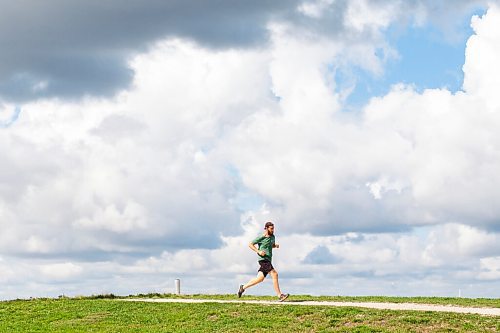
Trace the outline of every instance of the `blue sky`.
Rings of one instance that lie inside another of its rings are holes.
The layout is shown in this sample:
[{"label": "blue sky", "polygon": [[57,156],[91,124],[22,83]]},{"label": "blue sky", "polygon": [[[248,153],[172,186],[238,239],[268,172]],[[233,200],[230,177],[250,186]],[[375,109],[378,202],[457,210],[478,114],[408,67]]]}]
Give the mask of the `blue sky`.
[{"label": "blue sky", "polygon": [[[432,23],[423,26],[411,25],[402,28],[398,26],[390,27],[386,33],[389,44],[393,46],[397,52],[397,57],[390,58],[385,65],[383,74],[375,75],[359,69],[355,70],[357,81],[355,89],[347,99],[347,103],[355,107],[362,107],[371,97],[384,95],[389,91],[392,85],[401,83],[413,85],[419,92],[424,89],[445,88],[454,92],[462,89],[463,77],[462,67],[465,61],[465,49],[467,40],[473,33],[470,23],[470,16],[475,15],[481,16],[485,13],[485,9],[476,9],[457,21],[461,23],[455,23],[453,32],[446,31]],[[339,77],[340,83],[343,77]]]},{"label": "blue sky", "polygon": [[[216,6],[200,1],[130,2],[108,1],[106,7],[95,1],[77,3],[51,1],[6,2],[0,15],[0,147],[2,154],[0,173],[0,300],[22,297],[107,293],[172,292],[174,279],[181,278],[186,293],[232,293],[255,274],[255,257],[246,244],[262,231],[264,222],[274,220],[280,248],[274,258],[284,291],[296,294],[453,296],[500,297],[500,209],[495,201],[500,187],[499,84],[500,7],[496,1],[387,1],[381,0],[223,1]],[[272,285],[268,282],[250,291],[256,294],[273,294]]]}]

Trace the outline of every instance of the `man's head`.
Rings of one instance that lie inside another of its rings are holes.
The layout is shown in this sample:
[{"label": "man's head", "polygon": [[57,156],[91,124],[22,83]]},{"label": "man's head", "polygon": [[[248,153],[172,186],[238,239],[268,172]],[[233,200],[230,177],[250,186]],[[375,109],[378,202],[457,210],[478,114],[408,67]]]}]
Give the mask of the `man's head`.
[{"label": "man's head", "polygon": [[274,233],[274,225],[273,223],[269,221],[270,222],[266,222],[265,227],[266,228],[264,228],[269,235],[273,235]]}]

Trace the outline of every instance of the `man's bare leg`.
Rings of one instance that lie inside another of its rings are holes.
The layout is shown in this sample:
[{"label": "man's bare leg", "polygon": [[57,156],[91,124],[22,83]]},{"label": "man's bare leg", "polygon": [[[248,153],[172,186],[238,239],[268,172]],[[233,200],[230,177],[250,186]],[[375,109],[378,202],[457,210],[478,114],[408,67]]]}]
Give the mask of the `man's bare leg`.
[{"label": "man's bare leg", "polygon": [[263,273],[259,271],[257,277],[251,280],[246,284],[243,287],[244,291],[245,290],[257,284],[263,282],[265,278]]},{"label": "man's bare leg", "polygon": [[273,269],[270,273],[271,276],[273,281],[273,285],[276,292],[278,296],[279,298],[282,294],[279,286],[278,276],[278,272],[277,271]]}]

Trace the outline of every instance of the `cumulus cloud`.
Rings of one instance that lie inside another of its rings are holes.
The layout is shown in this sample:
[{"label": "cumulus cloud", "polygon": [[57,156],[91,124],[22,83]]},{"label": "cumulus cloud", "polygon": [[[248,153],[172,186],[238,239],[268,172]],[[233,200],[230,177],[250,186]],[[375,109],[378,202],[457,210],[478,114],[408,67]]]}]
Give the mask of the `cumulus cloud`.
[{"label": "cumulus cloud", "polygon": [[364,45],[375,43],[387,53],[390,49],[385,43],[380,32],[396,22],[416,22],[423,24],[428,21],[437,23],[454,22],[472,7],[482,5],[484,1],[455,1],[452,6],[438,5],[431,1],[342,0],[338,1],[321,0],[289,1],[220,1],[215,4],[197,0],[181,1],[176,0],[164,1],[107,1],[105,5],[98,1],[88,1],[80,3],[57,0],[43,2],[31,1],[13,2],[3,1],[0,16],[0,44],[2,48],[0,59],[0,98],[17,102],[25,102],[40,98],[55,97],[75,100],[87,96],[112,96],[129,87],[135,75],[128,65],[129,59],[147,50],[158,41],[168,38],[180,38],[190,40],[207,47],[218,49],[261,47],[269,43],[269,26],[277,23],[292,27],[296,33],[311,35],[321,34],[330,38],[347,39],[349,43],[367,51]]},{"label": "cumulus cloud", "polygon": [[127,65],[129,58],[139,52],[143,52],[152,44],[159,40],[171,37],[180,37],[196,41],[201,44],[217,48],[254,46],[266,41],[266,25],[268,20],[294,8],[294,1],[255,1],[251,3],[240,1],[219,2],[215,4],[197,0],[183,1],[129,1],[125,3],[118,1],[108,1],[104,4],[98,1],[88,1],[84,3],[51,0],[43,3],[32,1],[15,2],[3,1],[0,16],[0,44],[3,50],[0,56],[0,96],[13,100],[22,101],[43,97],[79,98],[86,95],[110,96],[129,86],[134,74]]},{"label": "cumulus cloud", "polygon": [[[500,181],[496,171],[499,167],[497,74],[492,66],[498,54],[498,9],[493,5],[485,16],[472,19],[475,33],[467,43],[463,91],[452,93],[445,89],[417,91],[411,86],[395,85],[387,95],[374,98],[356,114],[344,111],[345,92],[335,79],[335,72],[355,65],[380,76],[386,59],[377,55],[377,48],[387,47],[380,32],[392,23],[401,8],[388,2],[303,2],[293,10],[303,21],[279,20],[266,26],[270,41],[266,48],[227,49],[174,37],[150,45],[148,51],[129,58],[127,63],[131,76],[129,88],[106,100],[90,97],[77,101],[48,99],[23,104],[16,116],[13,103],[2,107],[0,138],[0,224],[1,282],[28,284],[26,295],[47,283],[47,292],[78,292],[77,286],[58,287],[56,282],[76,280],[88,292],[135,291],[134,283],[148,275],[151,285],[164,290],[173,277],[183,276],[192,292],[216,291],[213,278],[225,281],[223,291],[255,274],[254,258],[245,245],[261,231],[263,221],[276,220],[282,246],[276,257],[277,268],[291,279],[287,281],[294,293],[306,289],[311,279],[320,279],[316,292],[371,293],[381,289],[397,294],[428,283],[443,294],[461,284],[498,283],[498,208],[495,203]],[[331,8],[342,8],[342,26],[349,25],[352,35],[345,39],[316,33],[310,20],[325,20],[339,12]],[[247,195],[255,200],[249,207],[240,201]],[[365,289],[357,289],[360,280],[371,278]],[[35,84],[39,92],[50,87],[41,81]],[[447,288],[444,278],[450,271],[453,281]],[[193,287],[202,274],[208,281]],[[372,12],[374,16],[356,16],[359,11]],[[14,276],[27,276],[26,281],[16,282]],[[324,282],[335,277],[334,285]],[[3,297],[15,294],[4,290]]]},{"label": "cumulus cloud", "polygon": [[492,113],[498,110],[500,103],[495,93],[495,88],[500,84],[500,80],[498,76],[500,71],[496,66],[490,66],[496,62],[496,56],[500,50],[496,41],[500,40],[500,24],[495,19],[499,14],[499,6],[492,6],[485,17],[473,16],[471,25],[475,32],[475,35],[471,36],[467,42],[466,55],[467,60],[463,67],[464,73],[464,82],[463,87],[465,92],[473,98],[479,109]]},{"label": "cumulus cloud", "polygon": [[303,261],[304,263],[309,264],[318,264],[322,265],[327,264],[335,264],[339,262],[339,259],[334,256],[327,247],[323,246],[317,246],[314,250],[309,253]]},{"label": "cumulus cloud", "polygon": [[134,81],[134,88],[111,101],[88,100],[82,103],[60,103],[56,100],[25,104],[22,115],[15,124],[0,133],[2,149],[6,152],[2,166],[1,207],[2,223],[16,220],[16,226],[2,234],[4,251],[16,253],[40,249],[40,253],[65,255],[86,252],[153,252],[165,249],[196,248],[213,248],[220,245],[220,235],[236,233],[239,229],[239,210],[229,203],[236,191],[230,169],[214,148],[223,132],[253,111],[255,104],[264,107],[275,99],[268,89],[268,78],[262,65],[268,57],[259,51],[214,53],[185,42],[173,40],[159,45],[155,52],[134,58],[131,65],[138,74]]},{"label": "cumulus cloud", "polygon": [[481,271],[478,277],[480,279],[489,280],[493,280],[495,281],[500,279],[500,257],[496,256],[498,257],[492,257],[482,258],[480,262],[481,270]]},{"label": "cumulus cloud", "polygon": [[[479,42],[483,38],[479,28],[469,42],[464,70],[466,79],[464,90],[454,94],[445,89],[436,89],[417,92],[411,86],[397,85],[385,96],[372,99],[359,117],[350,117],[341,111],[339,96],[323,75],[324,63],[341,52],[327,44],[315,52],[313,48],[299,48],[300,43],[287,42],[283,51],[277,42],[271,69],[274,93],[281,97],[276,111],[263,111],[248,118],[232,133],[230,155],[241,175],[244,184],[272,203],[282,220],[294,225],[294,229],[320,234],[342,232],[353,230],[400,230],[413,225],[455,222],[496,229],[499,212],[494,197],[500,181],[495,170],[500,162],[497,131],[499,118],[493,91],[495,84],[489,85],[490,77],[498,77],[494,71],[476,73],[468,64],[477,60],[468,56],[480,53],[482,58],[492,59],[498,52],[493,48],[482,46]],[[473,26],[487,25],[497,17],[495,6],[482,19],[476,18]],[[472,76],[479,87],[488,85],[493,88],[475,90],[469,87]]]},{"label": "cumulus cloud", "polygon": [[55,279],[58,280],[63,280],[74,277],[78,275],[82,272],[82,268],[79,266],[69,262],[65,263],[51,264],[41,266],[40,271],[43,276],[48,278],[51,280]]}]

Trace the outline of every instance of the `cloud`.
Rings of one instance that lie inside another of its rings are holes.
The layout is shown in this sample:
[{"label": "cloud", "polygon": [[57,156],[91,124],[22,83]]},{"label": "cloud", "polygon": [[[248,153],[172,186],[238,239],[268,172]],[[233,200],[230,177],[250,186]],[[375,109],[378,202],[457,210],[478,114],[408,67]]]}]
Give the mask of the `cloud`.
[{"label": "cloud", "polygon": [[[492,80],[499,76],[494,70],[489,70],[498,51],[485,42],[494,43],[496,36],[488,32],[484,37],[480,27],[494,25],[498,10],[493,6],[483,18],[476,18],[473,27],[478,30],[468,43],[466,54],[464,91],[453,94],[445,89],[429,89],[419,93],[410,86],[395,85],[387,95],[372,99],[357,116],[342,112],[341,101],[335,86],[326,79],[328,60],[345,54],[334,44],[323,43],[321,50],[304,46],[304,41],[294,37],[280,36],[276,42],[271,67],[273,92],[281,98],[275,109],[256,113],[240,124],[230,138],[229,157],[239,171],[244,185],[255,191],[270,204],[273,211],[294,230],[319,234],[332,234],[350,231],[403,230],[411,226],[455,222],[497,230],[499,212],[494,200],[500,180],[495,170],[500,163],[499,149],[497,99],[492,88],[478,89],[474,87],[496,86]],[[471,67],[470,62],[476,63],[479,53],[484,61]]]},{"label": "cloud", "polygon": [[309,253],[303,261],[304,263],[309,264],[317,264],[321,265],[330,264],[335,264],[339,262],[339,259],[332,255],[328,248],[324,246],[319,246]]},{"label": "cloud", "polygon": [[18,118],[21,112],[21,110],[18,106],[13,108],[14,110],[12,114],[8,113],[7,107],[5,107],[0,104],[0,128],[5,128],[11,126]]},{"label": "cloud", "polygon": [[134,80],[134,88],[113,100],[89,99],[83,102],[40,101],[25,105],[23,114],[13,125],[0,133],[2,149],[6,152],[1,166],[0,217],[2,225],[14,220],[16,226],[6,228],[2,236],[2,252],[19,255],[36,252],[44,256],[75,257],[86,256],[106,258],[128,253],[155,254],[167,249],[174,251],[186,248],[217,248],[221,243],[220,236],[238,233],[240,211],[230,203],[236,192],[227,163],[214,148],[223,132],[251,112],[254,105],[267,105],[275,98],[268,91],[268,78],[262,65],[268,57],[260,51],[240,51],[212,52],[184,41],[173,40],[158,45],[154,52],[136,57],[130,64],[138,74]]},{"label": "cloud", "polygon": [[440,28],[443,33],[443,36],[447,41],[452,43],[461,38],[465,31],[458,27],[460,21],[464,18],[468,18],[470,12],[479,10],[483,10],[499,2],[495,0],[491,1],[471,0],[473,1],[463,0],[455,1],[451,7],[446,2],[438,2],[427,0],[415,1],[407,2],[402,6],[414,13],[414,25],[421,26],[430,23]]},{"label": "cloud", "polygon": [[500,80],[498,76],[500,71],[494,66],[490,66],[496,62],[496,56],[500,51],[499,47],[494,41],[500,40],[499,24],[497,20],[492,19],[499,15],[499,6],[492,6],[488,11],[487,15],[481,17],[473,16],[471,26],[476,33],[468,39],[466,51],[466,62],[463,67],[464,73],[464,79],[463,88],[466,93],[474,98],[479,108],[493,112],[498,108],[500,104],[495,92],[495,87],[500,84]]},{"label": "cloud", "polygon": [[[476,286],[497,285],[498,229],[499,210],[495,205],[499,184],[498,99],[494,89],[496,56],[498,9],[493,6],[483,17],[473,19],[474,34],[467,45],[464,90],[453,94],[445,89],[416,90],[410,85],[395,85],[388,94],[374,98],[358,112],[345,112],[345,90],[336,80],[337,71],[359,66],[376,75],[383,73],[385,59],[377,55],[376,49],[387,46],[381,33],[398,15],[398,9],[384,1],[372,17],[351,17],[351,34],[344,39],[316,31],[310,20],[326,20],[339,3],[324,2],[302,3],[303,33],[296,33],[299,25],[290,18],[267,25],[268,45],[260,48],[226,48],[174,36],[148,46],[147,51],[128,58],[126,65],[132,75],[127,88],[112,98],[46,99],[24,103],[17,119],[11,121],[16,105],[5,103],[4,128],[0,128],[0,149],[3,153],[0,168],[0,251],[2,255],[0,280],[11,286],[2,295],[16,295],[14,286],[23,285],[25,295],[92,292],[131,292],[145,288],[168,289],[174,277],[181,276],[190,292],[230,292],[233,286],[255,275],[254,257],[245,245],[262,231],[262,221],[276,220],[281,246],[275,262],[292,292],[357,293],[414,293],[427,283],[431,294],[449,293],[462,283],[471,286],[469,291],[484,295]],[[342,14],[359,7],[370,14],[375,2],[357,1],[344,4]],[[32,83],[40,91],[50,88],[50,79]],[[56,275],[36,276],[55,267]],[[306,287],[315,278],[317,290]],[[61,287],[58,281],[78,281]],[[23,281],[15,281],[15,276],[27,276]],[[150,282],[143,286],[144,275]]]},{"label": "cloud", "polygon": [[269,19],[294,8],[294,2],[286,1],[254,1],[250,3],[243,1],[220,1],[215,4],[197,0],[183,1],[150,1],[146,4],[136,0],[125,3],[118,1],[108,1],[104,4],[98,1],[79,3],[56,0],[50,0],[42,4],[35,1],[9,2],[3,4],[0,16],[0,42],[3,51],[0,57],[0,95],[9,100],[24,101],[39,98],[56,97],[73,99],[88,95],[99,96],[110,96],[129,86],[134,75],[127,65],[129,59],[136,54],[147,50],[149,46],[162,39],[176,37],[192,40],[209,47],[226,48],[253,46],[265,42],[267,36],[266,25]]},{"label": "cloud", "polygon": [[[318,235],[332,235],[349,232],[405,231],[413,226],[454,222],[495,229],[498,212],[493,203],[499,180],[495,171],[499,162],[495,146],[497,116],[491,100],[473,90],[473,83],[466,83],[467,89],[454,95],[446,90],[434,89],[419,93],[407,86],[395,86],[388,95],[373,99],[359,115],[345,114],[329,65],[353,51],[344,49],[345,44],[324,39],[322,44],[275,27],[270,50],[242,50],[214,51],[176,38],[157,44],[154,50],[131,59],[130,66],[136,74],[131,89],[110,100],[89,99],[81,102],[40,101],[25,105],[20,118],[13,125],[1,132],[4,160],[2,164],[1,211],[2,221],[15,220],[19,226],[4,232],[3,250],[20,254],[27,250],[15,244],[30,244],[44,254],[117,253],[159,254],[165,246],[175,250],[187,247],[214,248],[221,246],[220,234],[239,233],[239,208],[231,204],[242,190],[254,194],[271,210],[270,219],[282,220],[284,233],[308,232]],[[487,75],[477,76],[468,65],[478,51],[484,56],[496,50],[471,42],[467,48],[466,79],[476,77],[477,86],[489,80]],[[478,31],[471,41],[482,40],[480,25],[495,19],[494,7],[476,24]],[[490,103],[476,110],[485,99]],[[67,237],[59,240],[62,229]]]},{"label": "cloud", "polygon": [[82,272],[82,268],[79,266],[69,262],[65,263],[55,264],[44,265],[40,267],[40,271],[43,276],[48,278],[51,280],[65,280],[69,278],[73,278],[77,276]]},{"label": "cloud", "polygon": [[74,226],[78,228],[94,230],[108,230],[119,233],[124,233],[140,229],[144,229],[148,227],[147,222],[148,218],[144,207],[134,202],[127,202],[122,212],[118,211],[114,205],[110,205],[104,208],[100,208],[90,217],[84,217],[74,222]]},{"label": "cloud", "polygon": [[490,280],[499,280],[500,278],[500,257],[490,257],[481,259],[480,265],[482,270],[482,271],[479,275],[479,279]]},{"label": "cloud", "polygon": [[[421,25],[428,20],[439,23],[444,22],[443,17],[450,17],[449,22],[454,22],[456,17],[468,13],[472,5],[480,5],[485,1],[455,1],[453,6],[440,6],[428,1],[402,2],[373,0],[341,1],[256,1],[219,1],[215,4],[197,0],[181,1],[177,0],[163,1],[108,1],[104,4],[98,1],[79,3],[55,0],[40,2],[35,1],[9,2],[4,3],[0,15],[0,43],[3,49],[0,58],[0,98],[15,102],[25,102],[38,99],[55,97],[71,100],[78,100],[86,96],[112,96],[129,87],[135,75],[127,62],[136,55],[145,52],[158,41],[170,38],[189,40],[208,48],[221,49],[262,47],[268,44],[270,34],[269,27],[277,24],[289,27],[296,34],[315,35],[320,34],[329,38],[348,40],[350,44],[369,52],[364,45],[375,43],[389,55],[392,50],[386,43],[381,32],[395,22],[411,21],[414,16]],[[360,59],[361,68],[365,63]]]}]

